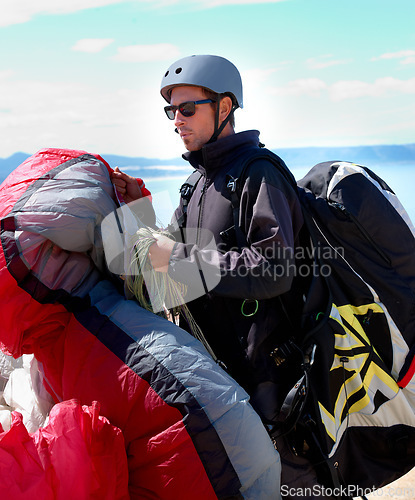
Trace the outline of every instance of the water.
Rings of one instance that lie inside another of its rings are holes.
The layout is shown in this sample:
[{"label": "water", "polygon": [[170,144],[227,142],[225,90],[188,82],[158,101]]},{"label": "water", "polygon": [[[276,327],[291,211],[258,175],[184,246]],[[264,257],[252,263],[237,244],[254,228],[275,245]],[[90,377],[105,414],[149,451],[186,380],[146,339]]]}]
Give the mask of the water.
[{"label": "water", "polygon": [[[397,195],[413,222],[415,222],[415,162],[401,162],[401,163],[370,165],[369,168],[382,178],[392,189]],[[153,204],[155,208],[158,219],[163,225],[167,225],[170,221],[171,216],[178,204],[180,198],[179,189],[188,176],[186,175],[153,178],[146,181],[145,176],[143,175],[146,185],[153,194]],[[302,168],[293,168],[292,171],[296,179],[301,179],[308,171],[309,167]],[[135,172],[135,175],[140,175],[140,173]],[[189,169],[189,174],[191,173],[191,169]]]},{"label": "water", "polygon": [[[146,181],[144,176],[144,180],[147,188],[151,191],[153,199],[153,206],[155,210],[157,219],[160,225],[165,226],[169,224],[172,215],[179,203],[180,199],[179,189],[188,177],[188,175],[183,175],[179,176],[176,176],[165,179],[163,177],[157,178],[152,178]],[[190,175],[192,170],[188,170]]]}]

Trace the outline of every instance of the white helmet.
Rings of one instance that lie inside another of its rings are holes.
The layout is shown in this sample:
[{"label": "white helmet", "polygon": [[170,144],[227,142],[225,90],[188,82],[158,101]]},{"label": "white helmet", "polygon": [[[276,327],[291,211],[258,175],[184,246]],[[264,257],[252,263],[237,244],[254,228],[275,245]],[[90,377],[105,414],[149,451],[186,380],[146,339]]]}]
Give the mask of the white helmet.
[{"label": "white helmet", "polygon": [[237,68],[229,61],[223,57],[212,55],[193,55],[181,59],[173,63],[168,69],[162,79],[160,92],[166,101],[170,103],[171,89],[177,86],[189,85],[192,86],[203,87],[219,94],[225,93],[231,95],[233,99],[234,109],[238,107],[243,107],[242,83],[240,74]]}]

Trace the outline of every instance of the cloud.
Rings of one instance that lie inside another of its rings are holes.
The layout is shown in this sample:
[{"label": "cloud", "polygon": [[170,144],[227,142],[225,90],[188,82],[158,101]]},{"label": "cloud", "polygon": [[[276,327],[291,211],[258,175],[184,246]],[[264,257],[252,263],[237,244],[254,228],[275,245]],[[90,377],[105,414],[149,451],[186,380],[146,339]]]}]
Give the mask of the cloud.
[{"label": "cloud", "polygon": [[[116,4],[130,2],[133,0],[72,0],[68,1],[50,0],[1,0],[1,6],[0,27],[8,26],[29,22],[34,16],[41,15],[68,14],[73,12]],[[273,3],[283,2],[288,0],[135,0],[137,4],[138,2],[152,8],[162,8],[170,5],[173,6],[178,4],[186,7],[193,6],[198,8],[207,9],[224,5],[237,5],[250,4]]]},{"label": "cloud", "polygon": [[87,38],[78,40],[72,48],[72,50],[77,51],[91,53],[95,53],[99,52],[112,43],[115,39]]},{"label": "cloud", "polygon": [[330,86],[329,92],[332,100],[337,101],[360,98],[363,97],[378,97],[381,93],[381,89],[379,85],[356,80],[350,80],[348,81],[339,81]]},{"label": "cloud", "polygon": [[284,62],[279,62],[277,67],[267,68],[253,68],[246,70],[241,71],[241,77],[245,87],[255,87],[257,88],[259,84],[264,83],[274,74],[279,71],[292,64],[292,61],[286,61]]},{"label": "cloud", "polygon": [[329,54],[328,55],[324,55],[307,59],[306,64],[311,69],[322,69],[333,66],[348,64],[352,61],[350,60],[344,60],[338,59],[340,60],[331,59],[333,56]]},{"label": "cloud", "polygon": [[3,80],[5,80],[11,77],[15,73],[14,71],[9,69],[10,70],[1,70],[0,73],[0,81]]},{"label": "cloud", "polygon": [[305,79],[299,79],[291,81],[287,85],[278,87],[274,87],[270,89],[270,93],[274,95],[287,96],[300,96],[304,95],[313,97],[317,97],[321,95],[323,91],[327,89],[328,85],[323,81],[319,79],[315,78],[307,78]]},{"label": "cloud", "polygon": [[[133,0],[71,0],[67,1],[51,0],[2,0],[1,5],[0,27],[28,22],[34,17],[38,15],[59,15],[71,13],[92,8],[102,7],[115,4],[131,2]],[[158,8],[173,5],[180,4],[185,7],[192,5],[201,8],[210,8],[225,5],[253,4],[266,3],[275,3],[288,0],[134,0],[137,2],[153,8]]]},{"label": "cloud", "polygon": [[372,83],[358,80],[344,80],[329,84],[320,79],[313,78],[293,80],[286,85],[269,89],[269,91],[272,95],[287,96],[297,96],[320,97],[327,94],[332,101],[340,101],[360,98],[365,97],[379,97],[387,95],[408,94],[415,94],[415,78],[407,80],[402,80],[392,77],[384,77],[376,80]]},{"label": "cloud", "polygon": [[185,7],[193,6],[194,7],[203,9],[207,9],[215,7],[219,7],[229,5],[245,5],[252,4],[279,3],[285,1],[291,1],[289,0],[145,0],[152,3],[152,8],[157,8],[178,5]]},{"label": "cloud", "polygon": [[[98,82],[93,85],[63,81],[57,82],[33,80],[16,80],[12,78],[0,79],[0,95],[7,95],[7,109],[0,109],[0,117],[1,157],[19,151],[26,151],[30,153],[46,147],[58,147],[78,149],[100,153],[117,153],[132,156],[142,156],[164,158],[180,157],[183,149],[179,136],[175,133],[171,122],[166,119],[158,86],[126,88],[104,87]],[[160,136],[163,136],[163,148],[160,148]]]},{"label": "cloud", "polygon": [[125,0],[73,0],[67,1],[45,0],[2,0],[0,22],[0,27],[27,22],[37,15],[54,14],[65,14],[87,9],[99,7],[125,2]]},{"label": "cloud", "polygon": [[415,64],[415,50],[401,50],[403,51],[399,51],[390,53],[385,53],[380,56],[372,58],[371,60],[374,61],[380,60],[399,59],[401,65]]},{"label": "cloud", "polygon": [[383,77],[385,78],[380,78],[371,83],[356,80],[354,81],[340,81],[330,86],[329,90],[331,99],[335,101],[350,99],[354,99],[362,97],[379,97],[392,94],[415,94],[415,78],[407,80],[402,80],[392,77]]},{"label": "cloud", "polygon": [[134,45],[122,47],[119,47],[117,53],[113,58],[114,60],[126,62],[136,62],[159,61],[170,60],[176,58],[180,55],[179,49],[175,45],[164,43],[149,45]]},{"label": "cloud", "polygon": [[199,5],[203,8],[210,8],[227,5],[233,5],[254,4],[273,3],[277,3],[288,0],[193,0],[193,2]]},{"label": "cloud", "polygon": [[243,88],[244,102],[249,102],[249,96],[247,101],[246,101],[246,97],[252,93],[254,96],[258,91],[258,89],[262,87],[263,84],[267,84],[269,78],[278,70],[274,68],[268,69],[255,68],[247,70],[241,71],[241,76],[243,83]]},{"label": "cloud", "polygon": [[[7,110],[0,109],[1,156],[5,157],[17,151],[32,153],[42,148],[50,147],[82,149],[93,153],[118,154],[156,158],[179,158],[184,151],[181,139],[174,131],[174,124],[165,117],[158,85],[149,84],[143,87],[131,83],[131,88],[105,87],[98,81],[93,84],[28,80],[18,80],[5,68],[0,75],[0,95],[7,96]],[[270,148],[276,148],[305,145],[358,144],[373,142],[413,142],[415,109],[414,99],[357,99],[364,93],[372,98],[374,86],[380,96],[399,92],[403,95],[415,92],[415,81],[386,78],[375,82],[347,81],[338,86],[316,79],[295,81],[283,87],[286,97],[271,99],[266,87],[252,91],[246,100],[247,107],[237,111],[236,120],[237,130],[256,128],[261,131],[261,140]],[[147,180],[145,169],[140,176]],[[324,96],[328,102],[321,102]],[[297,97],[306,94],[304,98]]]}]

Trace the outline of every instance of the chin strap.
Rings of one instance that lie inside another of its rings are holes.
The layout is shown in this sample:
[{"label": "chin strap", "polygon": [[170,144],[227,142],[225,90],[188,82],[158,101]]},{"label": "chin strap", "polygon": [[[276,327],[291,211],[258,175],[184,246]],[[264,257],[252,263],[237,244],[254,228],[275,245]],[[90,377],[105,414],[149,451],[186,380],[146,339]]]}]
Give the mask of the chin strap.
[{"label": "chin strap", "polygon": [[219,116],[220,102],[220,98],[217,102],[217,106],[215,116],[215,125],[214,132],[211,137],[207,143],[208,144],[215,142],[220,134],[222,132],[226,125],[229,121],[234,112],[238,107],[238,105],[233,105],[231,110],[227,117],[225,119],[219,127]]}]

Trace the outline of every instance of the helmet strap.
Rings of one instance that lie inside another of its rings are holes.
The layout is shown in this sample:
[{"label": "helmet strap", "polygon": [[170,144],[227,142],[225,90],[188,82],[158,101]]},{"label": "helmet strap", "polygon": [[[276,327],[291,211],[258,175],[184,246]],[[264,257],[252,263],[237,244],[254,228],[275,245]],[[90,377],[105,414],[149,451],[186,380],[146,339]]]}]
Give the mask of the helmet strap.
[{"label": "helmet strap", "polygon": [[224,120],[220,126],[219,125],[220,100],[220,98],[217,102],[217,105],[215,115],[215,122],[214,131],[211,137],[207,143],[208,144],[215,142],[229,121],[234,112],[237,108],[239,106],[232,106],[232,108],[228,115]]}]

